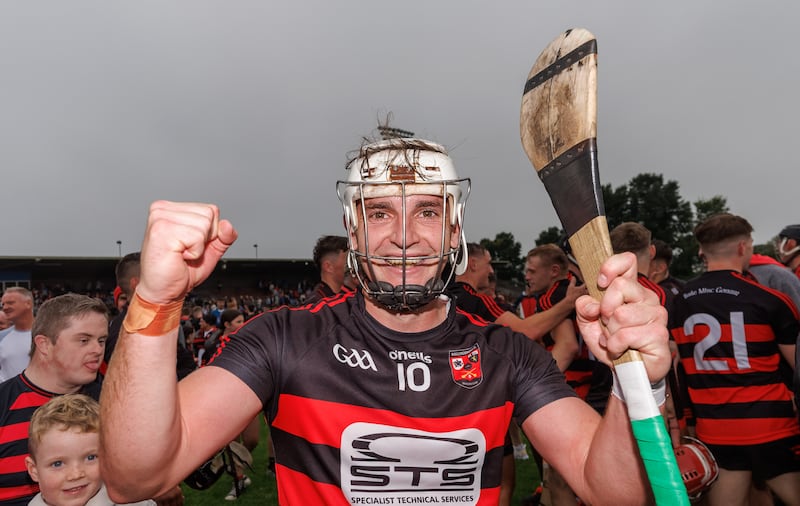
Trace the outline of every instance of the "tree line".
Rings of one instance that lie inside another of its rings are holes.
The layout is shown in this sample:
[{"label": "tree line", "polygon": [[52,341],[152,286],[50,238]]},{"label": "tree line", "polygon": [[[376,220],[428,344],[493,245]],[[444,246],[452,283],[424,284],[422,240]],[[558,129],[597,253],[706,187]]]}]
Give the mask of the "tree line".
[{"label": "tree line", "polygon": [[[673,259],[670,270],[671,274],[682,279],[690,279],[701,272],[702,264],[698,256],[698,247],[692,232],[695,226],[713,214],[729,211],[726,198],[718,195],[690,203],[680,195],[679,184],[671,179],[665,182],[662,174],[642,173],[632,178],[629,183],[614,188],[609,184],[602,185],[602,190],[608,224],[611,229],[622,223],[631,221],[640,223],[651,231],[653,238],[665,241],[673,250]],[[519,280],[524,269],[524,257],[521,245],[510,232],[500,232],[492,239],[485,238],[479,242],[492,253],[498,280]],[[536,246],[548,243],[564,244],[567,236],[561,227],[552,226],[540,232],[535,242]],[[770,243],[755,246],[755,252],[775,256],[774,245]]]}]

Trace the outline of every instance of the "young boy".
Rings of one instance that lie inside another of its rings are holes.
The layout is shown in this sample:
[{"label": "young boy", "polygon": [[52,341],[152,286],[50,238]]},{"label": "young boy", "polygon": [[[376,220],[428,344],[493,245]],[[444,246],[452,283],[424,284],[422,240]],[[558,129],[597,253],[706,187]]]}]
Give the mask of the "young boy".
[{"label": "young boy", "polygon": [[[99,404],[90,397],[80,394],[69,394],[53,398],[35,411],[30,422],[28,443],[30,454],[25,460],[27,469],[33,480],[39,483],[40,491],[28,504],[34,506],[108,506],[114,504],[109,498],[102,482],[98,457],[99,445]],[[156,505],[150,500],[135,504],[143,505]]]}]

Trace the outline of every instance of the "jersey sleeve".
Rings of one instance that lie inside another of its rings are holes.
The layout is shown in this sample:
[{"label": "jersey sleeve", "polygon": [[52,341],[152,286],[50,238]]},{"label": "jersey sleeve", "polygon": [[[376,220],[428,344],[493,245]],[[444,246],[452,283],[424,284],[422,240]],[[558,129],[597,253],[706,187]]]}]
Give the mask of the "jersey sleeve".
[{"label": "jersey sleeve", "polygon": [[275,382],[275,369],[273,365],[273,358],[280,356],[278,343],[281,338],[277,331],[276,314],[272,313],[263,313],[249,321],[236,332],[221,342],[216,354],[207,365],[222,368],[232,373],[250,387],[265,406],[273,395]]},{"label": "jersey sleeve", "polygon": [[494,299],[486,295],[477,292],[469,286],[463,283],[455,283],[449,290],[450,295],[454,297],[457,307],[462,310],[476,315],[489,322],[494,322],[507,311],[498,305]]},{"label": "jersey sleeve", "polygon": [[[569,279],[564,279],[556,282],[546,291],[544,293],[540,294],[537,300],[537,312],[549,310],[566,298],[568,286],[570,282]],[[575,321],[577,318],[576,311],[573,309],[566,318]]]},{"label": "jersey sleeve", "polygon": [[778,308],[777,313],[772,320],[771,319],[776,340],[779,344],[790,345],[796,344],[800,330],[800,321],[798,321],[798,314],[794,304],[788,296],[784,296],[780,298],[783,304],[777,304]]},{"label": "jersey sleeve", "polygon": [[575,391],[567,385],[564,376],[558,368],[551,354],[543,347],[520,334],[516,334],[514,341],[514,357],[517,357],[516,363],[515,388],[515,410],[514,415],[520,422],[534,412],[549,403],[564,397],[577,397]]}]

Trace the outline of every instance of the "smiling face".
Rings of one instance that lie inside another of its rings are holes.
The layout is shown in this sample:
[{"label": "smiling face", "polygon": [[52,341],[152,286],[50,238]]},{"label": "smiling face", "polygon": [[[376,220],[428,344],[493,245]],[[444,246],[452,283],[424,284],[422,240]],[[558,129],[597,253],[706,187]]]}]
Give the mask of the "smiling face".
[{"label": "smiling face", "polygon": [[35,336],[36,345],[40,347],[47,360],[62,393],[75,391],[83,385],[90,383],[95,380],[104,353],[108,330],[108,324],[105,315],[94,312],[90,312],[82,315],[69,317],[69,322],[60,333],[54,343],[46,336]]},{"label": "smiling face", "polygon": [[444,255],[458,247],[459,239],[457,227],[450,228],[443,197],[433,195],[409,195],[404,199],[399,196],[382,197],[364,200],[364,207],[358,206],[359,222],[366,224],[351,232],[354,249],[359,259],[362,274],[367,276],[371,281],[388,283],[393,286],[412,285],[423,286],[439,276],[444,266],[442,249],[446,250]]},{"label": "smiling face", "polygon": [[100,489],[102,484],[98,459],[99,445],[99,434],[95,432],[83,432],[76,428],[67,428],[62,425],[54,427],[43,434],[36,447],[35,454],[26,458],[26,466],[32,478],[39,483],[42,497],[49,506],[84,506]]}]

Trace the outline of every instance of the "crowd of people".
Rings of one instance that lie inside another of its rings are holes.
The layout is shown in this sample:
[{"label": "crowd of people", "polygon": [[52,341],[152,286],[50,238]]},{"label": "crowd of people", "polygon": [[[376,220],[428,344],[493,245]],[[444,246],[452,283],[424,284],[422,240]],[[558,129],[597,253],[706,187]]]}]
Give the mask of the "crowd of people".
[{"label": "crowd of people", "polygon": [[[614,255],[603,265],[596,283],[607,292],[600,304],[586,295],[585,281],[567,246],[542,244],[526,255],[524,295],[513,305],[497,295],[490,251],[466,239],[463,220],[470,181],[460,178],[443,147],[423,140],[395,139],[362,146],[336,189],[343,205],[346,236],[321,236],[312,252],[320,280],[291,287],[263,283],[264,294],[235,294],[206,300],[192,295],[236,238],[235,228],[211,204],[156,202],[151,207],[143,250],[124,256],[117,265],[115,291],[59,294],[57,289],[8,288],[1,299],[9,327],[0,333],[0,504],[103,505],[134,501],[163,505],[183,504],[180,482],[208,485],[220,477],[213,460],[234,444],[237,453],[255,451],[262,415],[270,426],[269,463],[276,477],[280,504],[391,504],[394,500],[509,505],[515,485],[535,489],[538,483],[514,483],[515,459],[528,458],[524,439],[528,439],[544,483],[529,501],[545,504],[645,504],[653,499],[612,362],[628,348],[638,349],[676,449],[691,443],[710,455],[705,476],[685,485],[709,504],[800,504],[800,419],[797,412],[800,273],[800,224],[781,230],[778,260],[753,256],[750,224],[732,213],[712,216],[695,229],[706,272],[684,283],[669,274],[670,248],[639,223],[624,223],[610,232]],[[235,501],[252,482],[240,459],[231,469],[231,490],[225,499]]]}]

